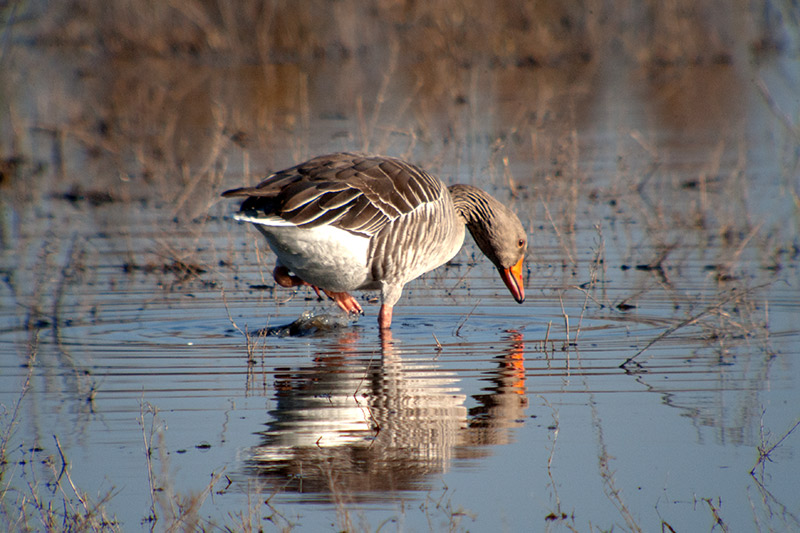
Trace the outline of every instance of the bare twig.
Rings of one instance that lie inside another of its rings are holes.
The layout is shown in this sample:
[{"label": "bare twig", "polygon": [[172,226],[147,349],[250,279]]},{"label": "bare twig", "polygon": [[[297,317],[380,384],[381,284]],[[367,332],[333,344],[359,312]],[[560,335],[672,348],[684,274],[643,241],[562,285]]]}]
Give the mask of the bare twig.
[{"label": "bare twig", "polygon": [[576,262],[565,241],[565,239],[558,227],[550,212],[546,202],[542,199],[540,199],[545,211],[546,216],[558,238],[563,250],[566,254],[571,264],[575,264]]},{"label": "bare twig", "polygon": [[578,320],[578,325],[575,334],[574,343],[577,345],[579,335],[581,331],[582,321],[588,306],[588,302],[590,298],[597,303],[602,306],[597,300],[590,296],[590,292],[597,284],[599,266],[604,263],[604,255],[605,245],[602,233],[602,229],[600,223],[596,223],[595,228],[599,236],[600,242],[598,247],[595,251],[595,255],[594,259],[590,265],[590,280],[587,284],[583,284],[588,288],[579,287],[579,290],[584,291],[584,300]]},{"label": "bare twig", "polygon": [[22,402],[30,388],[30,384],[36,358],[38,352],[39,334],[38,328],[33,334],[28,348],[27,373],[18,398],[15,403],[8,423],[3,433],[0,437],[0,465],[5,465],[7,462],[7,447],[16,426],[19,421],[19,413]]},{"label": "bare twig", "polygon": [[473,307],[467,315],[463,318],[461,322],[458,326],[455,331],[455,336],[460,336],[460,332],[461,328],[465,325],[466,321],[470,318],[480,303],[481,302],[479,299],[478,301]]},{"label": "bare twig", "polygon": [[714,504],[711,498],[704,498],[703,501],[705,501],[709,507],[715,520],[715,524],[720,526],[723,532],[729,531],[728,526],[724,522],[721,517],[718,509]]},{"label": "bare twig", "polygon": [[603,491],[624,519],[629,530],[635,532],[641,532],[642,528],[637,524],[631,511],[623,498],[622,490],[617,486],[615,478],[615,473],[611,468],[611,462],[613,458],[609,453],[604,438],[603,425],[597,410],[597,403],[592,392],[590,395],[591,414],[598,445],[598,467],[601,479],[603,480]]},{"label": "bare twig", "polygon": [[443,348],[440,342],[436,336],[435,333],[432,333],[434,339],[436,343],[436,350],[437,352],[441,352]]},{"label": "bare twig", "polygon": [[800,126],[794,124],[788,115],[780,108],[770,92],[763,79],[759,78],[755,82],[755,83],[765,101],[772,112],[780,121],[789,132],[800,141]]},{"label": "bare twig", "polygon": [[56,483],[60,483],[60,481],[66,471],[67,467],[67,462],[59,441],[58,437],[55,435],[53,435],[56,445],[58,451],[60,456],[61,462],[61,470],[58,476],[57,475]]},{"label": "bare twig", "polygon": [[555,513],[557,516],[561,514],[561,504],[558,492],[558,486],[553,475],[552,466],[556,450],[556,446],[559,433],[559,412],[544,396],[539,395],[540,398],[545,405],[552,411],[551,414],[553,420],[553,424],[548,428],[552,431],[548,434],[552,436],[552,445],[550,449],[547,461],[547,472],[555,501],[556,509]]},{"label": "bare twig", "polygon": [[763,433],[763,425],[762,428],[762,444],[757,447],[759,455],[757,462],[750,471],[751,476],[755,476],[755,472],[758,467],[767,461],[771,461],[770,454],[786,440],[800,425],[800,419],[798,419],[789,430],[786,431],[774,444],[770,445],[766,442]]},{"label": "bare twig", "polygon": [[226,313],[232,325],[238,332],[247,337],[244,331],[240,328],[231,315],[227,300],[224,289],[222,286],[221,290],[221,294]]},{"label": "bare twig", "polygon": [[706,315],[721,308],[729,302],[739,298],[748,293],[767,286],[763,284],[747,290],[733,293],[719,302],[669,328],[650,341],[645,347],[619,365],[619,368],[624,368],[640,355],[652,346],[685,326],[691,325],[697,322]]},{"label": "bare twig", "polygon": [[[145,405],[143,401],[140,404],[140,414],[139,421],[142,432],[147,469],[149,486],[151,498],[150,516],[146,519],[153,522],[157,521],[156,502],[155,494],[156,490],[152,465],[152,430],[149,441],[148,438],[144,420],[145,410]],[[154,407],[148,404],[147,409],[153,416],[153,424],[154,426],[157,413]]]},{"label": "bare twig", "polygon": [[565,310],[563,300],[563,293],[559,290],[559,299],[564,320],[565,324],[566,335],[566,339],[564,343],[564,350],[566,353],[566,357],[567,369],[569,372],[570,359],[569,355],[570,337],[570,332],[569,317]]},{"label": "bare twig", "polygon": [[548,323],[545,338],[543,342],[543,347],[546,355],[547,351],[547,344],[549,340],[549,336],[552,324],[552,321],[548,321]]},{"label": "bare twig", "polygon": [[74,484],[69,473],[67,466],[66,460],[58,438],[56,435],[53,435],[56,445],[58,451],[60,455],[62,462],[62,473],[65,473],[68,481],[73,491],[80,502],[84,508],[87,514],[87,516],[91,514],[89,507],[86,500],[78,490]]}]

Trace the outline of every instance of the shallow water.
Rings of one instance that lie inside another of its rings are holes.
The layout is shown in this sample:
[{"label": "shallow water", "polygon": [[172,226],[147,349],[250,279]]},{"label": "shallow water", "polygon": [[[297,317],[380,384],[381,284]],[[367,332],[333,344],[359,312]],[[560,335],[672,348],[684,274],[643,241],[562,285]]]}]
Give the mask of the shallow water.
[{"label": "shallow water", "polygon": [[[792,90],[800,76],[797,58],[778,56],[768,62],[698,65],[654,78],[626,64],[592,62],[572,69],[508,67],[466,70],[456,84],[454,101],[437,108],[444,94],[434,79],[409,101],[414,69],[392,64],[367,72],[363,62],[251,65],[146,58],[109,62],[78,52],[21,46],[13,51],[14,79],[3,88],[13,112],[3,137],[16,139],[26,160],[3,184],[0,225],[3,283],[0,290],[0,399],[5,449],[3,515],[8,525],[22,508],[34,530],[45,513],[31,499],[77,508],[96,502],[124,531],[188,525],[339,530],[653,530],[664,529],[800,530],[796,489],[800,327],[797,137],[786,125],[800,115]],[[396,309],[391,336],[378,334],[376,294],[361,295],[366,315],[351,322],[308,290],[276,289],[270,275],[274,261],[255,231],[229,217],[236,204],[218,199],[218,193],[320,152],[363,148],[407,157],[450,181],[480,184],[517,210],[530,233],[525,305],[517,305],[470,240],[454,261],[408,285]],[[317,320],[299,336],[280,328],[302,317]],[[767,83],[771,102],[750,78]],[[758,451],[779,444],[761,464]],[[390,73],[400,81],[381,88]]]}]

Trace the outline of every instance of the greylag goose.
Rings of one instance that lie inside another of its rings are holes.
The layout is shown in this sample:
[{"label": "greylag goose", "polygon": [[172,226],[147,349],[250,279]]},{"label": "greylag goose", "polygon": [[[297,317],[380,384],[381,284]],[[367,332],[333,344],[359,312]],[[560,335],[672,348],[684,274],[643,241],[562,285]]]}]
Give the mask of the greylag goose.
[{"label": "greylag goose", "polygon": [[382,301],[378,319],[380,330],[390,329],[393,307],[400,297],[405,284],[449,261],[461,249],[467,227],[478,246],[497,268],[503,281],[517,302],[525,301],[522,268],[528,238],[518,217],[499,201],[478,188],[460,184],[447,187],[439,180],[414,165],[395,158],[347,153],[335,153],[314,158],[291,168],[274,173],[254,187],[237,188],[223,193],[222,197],[246,197],[234,219],[251,222],[264,236],[278,259],[272,276],[283,287],[309,285],[319,294],[320,289],[347,313],[362,313],[361,305],[348,293],[355,290],[380,290]]}]

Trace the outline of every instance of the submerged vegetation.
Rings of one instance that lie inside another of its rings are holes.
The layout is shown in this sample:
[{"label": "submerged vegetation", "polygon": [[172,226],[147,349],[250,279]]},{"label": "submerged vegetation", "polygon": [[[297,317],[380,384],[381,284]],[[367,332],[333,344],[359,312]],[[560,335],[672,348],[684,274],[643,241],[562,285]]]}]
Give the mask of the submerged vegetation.
[{"label": "submerged vegetation", "polygon": [[[11,531],[230,530],[294,529],[304,523],[277,501],[280,494],[307,489],[333,505],[335,527],[343,531],[399,529],[418,514],[431,530],[470,530],[482,511],[461,508],[458,491],[444,484],[422,491],[420,479],[443,475],[451,464],[483,456],[482,447],[513,441],[506,432],[543,417],[545,456],[532,452],[549,496],[538,517],[547,528],[653,530],[653,507],[663,531],[691,529],[698,512],[726,531],[736,511],[717,494],[697,494],[690,503],[634,485],[618,471],[626,459],[617,455],[594,379],[628,378],[689,419],[698,436],[753,450],[747,497],[757,530],[800,529],[799,509],[770,486],[770,461],[797,464],[780,450],[796,446],[798,413],[761,399],[783,369],[797,382],[800,237],[800,110],[797,99],[800,18],[791,0],[720,3],[592,0],[585,2],[346,0],[301,2],[184,0],[139,2],[75,0],[68,2],[8,2],[0,6],[0,338],[0,529]],[[365,342],[346,324],[326,337],[318,315],[310,317],[315,329],[261,323],[248,327],[234,309],[297,316],[315,302],[311,295],[275,290],[270,275],[273,263],[227,215],[217,198],[226,185],[257,181],[266,173],[322,152],[344,149],[378,152],[410,159],[442,176],[492,188],[521,214],[532,239],[526,283],[538,303],[512,312],[492,304],[492,291],[470,249],[411,288],[408,303],[429,313],[404,328],[425,333],[394,353],[390,343]],[[184,386],[186,397],[204,397],[181,379],[184,365],[204,374],[232,375],[245,383],[239,401],[275,393],[289,422],[327,402],[325,413],[344,416],[352,405],[368,424],[347,430],[374,444],[369,449],[326,447],[319,440],[288,459],[274,450],[287,431],[274,423],[246,458],[250,477],[196,456],[189,470],[212,464],[209,478],[187,487],[174,465],[184,458],[225,444],[171,445],[155,395]],[[573,503],[560,459],[572,445],[557,393],[566,389],[590,407],[597,487],[617,515],[593,517]],[[137,454],[136,474],[122,480],[99,476],[100,486],[83,487],[75,469],[90,468],[80,452],[91,421],[117,428],[114,416],[132,410],[117,403],[136,402],[137,444],[115,448],[116,457]],[[469,376],[477,372],[476,356],[491,364],[469,406],[451,405],[450,375],[400,365],[375,368],[374,359],[397,360],[404,352],[435,361],[453,358]],[[403,499],[382,524],[360,515],[355,478],[421,494],[422,502]],[[312,361],[293,370],[267,334],[292,334],[299,329],[313,342]],[[149,507],[138,524],[118,518],[123,490],[147,490]],[[211,516],[215,500],[244,492],[247,505]],[[459,315],[449,339],[438,330],[437,315]],[[145,352],[141,382],[125,345]],[[502,329],[501,349],[480,334]],[[408,439],[430,456],[408,458]],[[185,334],[173,316],[198,322]],[[434,419],[403,434],[403,423]],[[407,406],[441,401],[429,412]],[[280,467],[259,458],[281,455]],[[545,415],[524,412],[533,401]],[[525,389],[526,376],[540,389]]]}]

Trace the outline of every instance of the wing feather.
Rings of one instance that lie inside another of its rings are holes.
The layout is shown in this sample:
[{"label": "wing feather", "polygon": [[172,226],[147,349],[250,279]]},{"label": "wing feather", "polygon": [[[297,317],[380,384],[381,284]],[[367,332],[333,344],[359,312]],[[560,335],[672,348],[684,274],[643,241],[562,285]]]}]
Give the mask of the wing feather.
[{"label": "wing feather", "polygon": [[246,197],[240,210],[249,221],[261,220],[267,225],[280,219],[286,223],[304,227],[315,227],[326,224],[355,233],[371,236],[376,235],[385,226],[428,203],[439,201],[447,191],[440,181],[414,166],[397,159],[348,153],[337,153],[315,158],[294,167],[274,173],[254,187],[235,189],[222,194],[227,197]]}]

